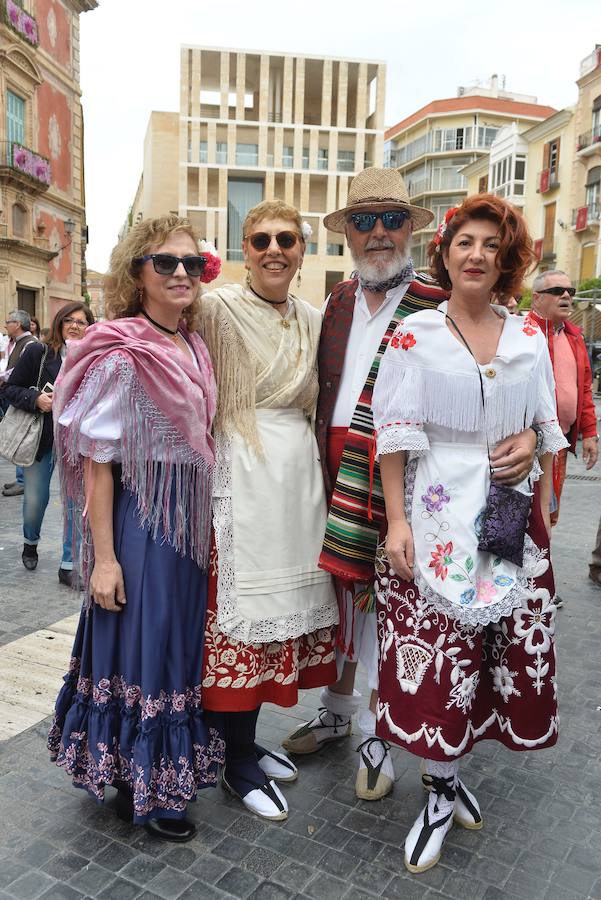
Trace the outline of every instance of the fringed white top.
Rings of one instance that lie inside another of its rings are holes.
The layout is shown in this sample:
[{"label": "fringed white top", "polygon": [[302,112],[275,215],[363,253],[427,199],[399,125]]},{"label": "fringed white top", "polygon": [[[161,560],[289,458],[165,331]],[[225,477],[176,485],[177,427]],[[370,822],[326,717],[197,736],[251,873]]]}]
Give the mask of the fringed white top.
[{"label": "fringed white top", "polygon": [[[520,606],[529,589],[529,580],[549,567],[545,551],[539,549],[526,535],[523,568],[478,549],[479,531],[490,483],[487,440],[491,450],[497,442],[535,423],[543,432],[542,453],[557,451],[568,445],[557,422],[553,373],[546,343],[536,324],[527,318],[509,316],[504,308],[495,308],[505,321],[496,354],[489,364],[480,366],[485,406],[476,361],[446,325],[446,301],[437,309],[409,315],[396,330],[381,361],[373,397],[373,409],[378,455],[410,450],[405,475],[405,508],[415,544],[414,580],[422,598],[432,603],[437,609],[472,627],[496,622]],[[527,481],[515,489],[530,492]]]},{"label": "fringed white top", "polygon": [[509,316],[505,308],[494,306],[497,312],[505,321],[495,357],[488,364],[480,366],[484,391],[484,409],[482,400],[481,385],[474,358],[447,325],[445,315],[447,304],[446,300],[435,310],[419,312],[406,317],[394,334],[381,362],[373,397],[373,411],[378,454],[407,450],[422,453],[429,448],[428,425],[436,425],[471,435],[481,443],[485,433],[491,446],[533,424],[543,431],[542,453],[555,452],[567,445],[557,421],[553,372],[546,342],[536,323],[528,317]]}]

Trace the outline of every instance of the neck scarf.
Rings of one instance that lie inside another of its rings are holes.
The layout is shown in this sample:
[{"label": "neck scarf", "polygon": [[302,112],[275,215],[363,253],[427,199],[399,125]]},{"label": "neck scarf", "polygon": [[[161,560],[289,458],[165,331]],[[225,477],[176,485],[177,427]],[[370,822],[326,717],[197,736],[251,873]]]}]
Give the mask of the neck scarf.
[{"label": "neck scarf", "polygon": [[[130,318],[99,323],[89,328],[81,341],[69,342],[67,356],[57,380],[53,405],[56,453],[59,462],[63,492],[80,510],[85,506],[83,460],[80,451],[80,426],[85,417],[108,392],[117,399],[120,418],[122,483],[136,495],[140,524],[147,524],[155,539],[161,527],[168,542],[181,554],[189,554],[204,568],[208,563],[214,444],[210,433],[215,410],[215,386],[212,367],[206,348],[198,335],[180,330],[195,354],[198,365],[143,319]],[[59,425],[60,415],[73,400],[74,415],[69,425]],[[82,573],[87,583],[93,561],[91,557],[82,564]]]},{"label": "neck scarf", "polygon": [[407,264],[400,272],[388,279],[383,281],[371,281],[363,279],[359,273],[357,273],[360,283],[362,289],[378,293],[384,293],[393,289],[403,283],[411,282],[415,275],[413,261],[410,257]]}]

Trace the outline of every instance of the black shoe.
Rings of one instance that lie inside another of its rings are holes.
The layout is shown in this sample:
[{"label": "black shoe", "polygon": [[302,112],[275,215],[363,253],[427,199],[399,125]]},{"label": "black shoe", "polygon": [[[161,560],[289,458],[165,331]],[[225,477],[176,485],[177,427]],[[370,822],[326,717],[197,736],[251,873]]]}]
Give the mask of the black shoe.
[{"label": "black shoe", "polygon": [[60,583],[70,588],[80,589],[80,581],[76,572],[71,569],[71,570],[60,567],[58,571],[58,579]]},{"label": "black shoe", "polygon": [[152,836],[159,839],[171,842],[177,842],[181,843],[190,841],[194,838],[197,832],[196,826],[187,819],[151,819],[144,826],[147,833]]},{"label": "black shoe", "polygon": [[16,480],[12,482],[6,483],[3,484],[3,490],[7,490],[7,489],[11,488],[17,484]]},{"label": "black shoe", "polygon": [[130,788],[123,782],[113,782],[113,787],[117,788],[117,797],[115,803],[116,813],[121,820],[133,824],[134,809],[133,802],[133,794]]},{"label": "black shoe", "polygon": [[22,561],[25,568],[31,571],[35,570],[38,564],[38,560],[37,545],[25,544],[24,545],[22,556]]},{"label": "black shoe", "polygon": [[19,496],[24,494],[24,488],[23,484],[16,482],[9,486],[10,487],[5,487],[2,492],[3,496],[9,497],[12,496]]}]

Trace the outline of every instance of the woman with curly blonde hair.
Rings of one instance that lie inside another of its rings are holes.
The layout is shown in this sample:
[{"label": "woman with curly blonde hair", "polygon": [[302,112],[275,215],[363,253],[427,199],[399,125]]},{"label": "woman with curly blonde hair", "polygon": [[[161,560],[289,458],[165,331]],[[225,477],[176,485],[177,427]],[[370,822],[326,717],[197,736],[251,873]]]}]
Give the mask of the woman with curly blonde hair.
[{"label": "woman with curly blonde hair", "polygon": [[195,331],[200,283],[217,276],[220,264],[212,247],[200,245],[190,224],[174,215],[140,222],[113,251],[107,285],[108,320],[90,327],[83,340],[69,347],[54,400],[57,451],[64,494],[83,512],[83,577],[86,596],[65,685],[59,695],[48,745],[55,760],[71,774],[74,783],[102,802],[107,783],[119,789],[119,814],[164,840],[187,841],[195,835],[195,826],[185,818],[187,802],[195,799],[197,789],[214,784],[224,745],[217,730],[207,722],[201,704],[201,672],[206,604],[214,446],[211,434],[216,392],[212,366],[205,345]]}]

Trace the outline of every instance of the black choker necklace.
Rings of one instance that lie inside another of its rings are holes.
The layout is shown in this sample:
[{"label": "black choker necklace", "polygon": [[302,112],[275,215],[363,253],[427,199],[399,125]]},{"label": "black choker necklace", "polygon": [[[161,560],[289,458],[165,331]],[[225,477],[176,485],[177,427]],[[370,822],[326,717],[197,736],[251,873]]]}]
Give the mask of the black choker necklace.
[{"label": "black choker necklace", "polygon": [[177,335],[177,329],[175,330],[170,329],[162,325],[156,321],[142,308],[140,308],[140,313],[153,325],[158,329],[172,336]]},{"label": "black choker necklace", "polygon": [[248,285],[251,292],[260,299],[272,305],[280,305],[288,302],[288,296],[283,300],[272,300],[263,296],[256,291],[251,285]]}]

